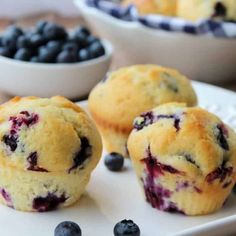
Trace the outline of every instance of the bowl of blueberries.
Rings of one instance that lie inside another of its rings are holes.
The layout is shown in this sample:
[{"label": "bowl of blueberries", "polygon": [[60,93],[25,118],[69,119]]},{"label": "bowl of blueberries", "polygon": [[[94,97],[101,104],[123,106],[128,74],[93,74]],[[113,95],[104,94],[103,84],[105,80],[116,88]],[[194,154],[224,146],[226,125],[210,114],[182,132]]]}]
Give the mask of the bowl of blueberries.
[{"label": "bowl of blueberries", "polygon": [[27,96],[34,94],[35,96],[48,97],[60,94],[70,99],[75,99],[82,98],[87,95],[94,86],[104,77],[108,70],[110,65],[113,51],[112,45],[106,40],[102,40],[92,34],[87,27],[80,26],[75,29],[68,32],[63,26],[51,22],[43,21],[39,21],[33,28],[25,30],[15,25],[10,26],[0,35],[0,90],[10,95]]}]

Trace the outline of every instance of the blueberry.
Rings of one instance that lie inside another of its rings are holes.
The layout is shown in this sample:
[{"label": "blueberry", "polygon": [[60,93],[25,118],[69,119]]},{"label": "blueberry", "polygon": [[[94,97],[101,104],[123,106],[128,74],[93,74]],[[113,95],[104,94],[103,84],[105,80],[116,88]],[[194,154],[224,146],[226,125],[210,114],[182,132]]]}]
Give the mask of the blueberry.
[{"label": "blueberry", "polygon": [[55,60],[55,52],[51,50],[50,50],[45,46],[41,46],[39,49],[38,56],[39,62],[50,63],[54,62]]},{"label": "blueberry", "polygon": [[42,35],[38,34],[33,34],[30,38],[30,43],[33,48],[36,48],[44,44],[46,40],[45,39]]},{"label": "blueberry", "polygon": [[26,36],[22,35],[18,37],[16,43],[16,45],[17,49],[22,48],[30,48],[30,42],[28,38]]},{"label": "blueberry", "polygon": [[92,35],[90,35],[87,37],[87,41],[88,45],[90,45],[95,42],[99,42],[99,39],[96,37]]},{"label": "blueberry", "polygon": [[55,192],[51,193],[50,192],[46,195],[48,196],[41,197],[43,196],[39,196],[33,199],[32,207],[39,212],[43,212],[55,210],[56,209],[68,199],[69,198],[65,196],[65,193],[64,193],[59,196],[55,195]]},{"label": "blueberry", "polygon": [[92,58],[96,58],[101,56],[105,54],[105,50],[102,44],[100,43],[102,42],[94,42],[94,43],[90,45],[88,49]]},{"label": "blueberry", "polygon": [[40,62],[38,57],[37,56],[33,56],[30,60],[30,62],[34,62],[35,63]]},{"label": "blueberry", "polygon": [[74,42],[68,42],[63,45],[63,49],[61,50],[66,50],[74,52],[76,54],[78,50],[78,45]]},{"label": "blueberry", "polygon": [[81,48],[87,47],[88,45],[87,39],[88,35],[82,32],[78,33],[77,33],[72,36],[72,40],[76,42],[80,47]]},{"label": "blueberry", "polygon": [[53,40],[55,41],[49,41],[46,46],[49,50],[55,52],[55,54],[58,54],[60,51],[62,46],[62,42],[61,41],[57,41]]},{"label": "blueberry", "polygon": [[81,137],[80,140],[81,140],[81,144],[80,149],[75,155],[73,161],[74,161],[73,166],[69,169],[69,173],[74,169],[78,168],[79,166],[80,168],[82,167],[84,162],[92,156],[92,146],[90,144],[89,140],[85,137]]},{"label": "blueberry", "polygon": [[12,53],[11,52],[8,48],[0,47],[0,55],[3,56],[8,57],[12,57]]},{"label": "blueberry", "polygon": [[115,225],[113,232],[114,232],[114,236],[140,236],[140,230],[137,224],[136,224],[131,220],[123,220],[119,222]]},{"label": "blueberry", "polygon": [[70,221],[64,221],[57,225],[57,227],[56,227],[54,232],[54,236],[81,236],[82,234],[81,230],[78,224],[75,223]]},{"label": "blueberry", "polygon": [[121,155],[117,153],[113,152],[105,156],[105,160],[104,161],[105,165],[109,170],[114,171],[120,171],[122,168],[124,163],[124,159],[122,155]]},{"label": "blueberry", "polygon": [[70,63],[75,62],[77,61],[76,54],[72,52],[67,50],[68,51],[63,51],[59,53],[56,59],[57,63]]},{"label": "blueberry", "polygon": [[14,51],[16,50],[16,47],[17,37],[12,36],[7,34],[8,35],[4,35],[2,39],[2,44],[3,46],[8,48],[9,50]]},{"label": "blueberry", "polygon": [[52,23],[47,23],[43,29],[43,35],[49,40],[62,40],[67,38],[67,34],[64,28],[56,24]]},{"label": "blueberry", "polygon": [[78,53],[78,60],[81,61],[86,61],[91,59],[91,57],[89,51],[86,49],[81,49]]},{"label": "blueberry", "polygon": [[13,25],[9,26],[6,30],[6,33],[5,34],[16,38],[20,36],[21,35],[23,35],[23,32],[21,28],[16,26],[17,25]]},{"label": "blueberry", "polygon": [[31,56],[31,54],[29,50],[24,48],[22,48],[18,50],[17,51],[14,56],[14,59],[24,61],[29,61]]},{"label": "blueberry", "polygon": [[90,32],[88,28],[84,26],[79,26],[81,27],[77,27],[75,30],[75,34],[79,34],[82,33],[88,36],[89,34],[90,36]]},{"label": "blueberry", "polygon": [[40,34],[42,34],[45,26],[46,26],[47,22],[48,21],[42,20],[41,20],[37,22],[36,25],[36,32]]}]

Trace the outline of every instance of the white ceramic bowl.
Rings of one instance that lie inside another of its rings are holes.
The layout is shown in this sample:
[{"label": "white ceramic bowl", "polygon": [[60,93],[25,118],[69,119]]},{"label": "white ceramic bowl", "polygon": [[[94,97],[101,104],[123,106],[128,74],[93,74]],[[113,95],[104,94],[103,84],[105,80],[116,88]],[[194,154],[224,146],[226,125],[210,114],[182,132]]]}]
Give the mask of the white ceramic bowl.
[{"label": "white ceramic bowl", "polygon": [[195,80],[199,80],[207,82],[222,82],[232,80],[236,80],[236,68],[235,64],[236,60],[236,40],[214,38],[205,36],[195,36],[183,33],[176,33],[153,29],[148,28],[137,22],[126,22],[115,18],[106,14],[101,11],[86,5],[83,0],[75,0],[75,3],[86,20],[96,31],[111,41],[115,47],[116,50],[123,53],[123,58],[121,66],[139,63],[153,63],[175,68],[179,70],[190,78]]},{"label": "white ceramic bowl", "polygon": [[10,95],[27,96],[31,95],[43,97],[50,97],[56,95],[61,95],[71,99],[77,99],[86,96],[95,85],[102,79],[103,79],[109,68],[113,51],[112,45],[108,41],[104,40],[102,42],[106,51],[105,55],[98,58],[83,62],[67,64],[55,64],[33,63],[19,61],[0,56],[0,90]]}]

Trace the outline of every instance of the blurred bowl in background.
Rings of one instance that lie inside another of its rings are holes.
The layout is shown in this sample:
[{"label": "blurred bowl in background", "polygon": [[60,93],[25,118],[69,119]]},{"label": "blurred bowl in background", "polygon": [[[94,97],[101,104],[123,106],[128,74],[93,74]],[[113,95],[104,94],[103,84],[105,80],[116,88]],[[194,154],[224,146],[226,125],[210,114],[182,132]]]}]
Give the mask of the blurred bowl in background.
[{"label": "blurred bowl in background", "polygon": [[236,68],[235,64],[236,60],[236,39],[226,39],[192,35],[184,33],[171,32],[148,28],[137,22],[129,22],[117,19],[95,8],[90,7],[85,4],[84,0],[75,0],[75,3],[80,12],[88,23],[96,32],[110,40],[114,46],[116,51],[123,53],[123,59],[120,66],[143,63],[152,63],[174,68],[179,70],[191,79],[198,80],[210,83],[215,83],[236,80]]},{"label": "blurred bowl in background", "polygon": [[38,63],[24,62],[0,56],[0,90],[9,95],[16,96],[28,96],[32,95],[42,97],[50,97],[56,95],[61,95],[71,99],[77,99],[86,96],[90,91],[105,75],[109,69],[113,52],[113,47],[107,40],[101,40],[105,49],[105,55],[98,58],[83,62],[63,64],[50,64]]}]

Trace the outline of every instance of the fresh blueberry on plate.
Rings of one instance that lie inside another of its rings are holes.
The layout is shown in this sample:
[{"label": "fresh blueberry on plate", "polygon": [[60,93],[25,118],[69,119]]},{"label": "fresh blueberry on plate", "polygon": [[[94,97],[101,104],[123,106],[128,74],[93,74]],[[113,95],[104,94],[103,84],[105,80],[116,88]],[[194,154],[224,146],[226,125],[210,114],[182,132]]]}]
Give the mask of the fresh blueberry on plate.
[{"label": "fresh blueberry on plate", "polygon": [[104,161],[105,165],[109,170],[114,171],[120,171],[122,168],[124,163],[124,159],[123,156],[118,153],[113,152],[111,153],[106,155]]},{"label": "fresh blueberry on plate", "polygon": [[17,51],[14,56],[14,59],[24,61],[29,61],[31,56],[31,54],[29,50],[25,48],[22,48],[18,50]]},{"label": "fresh blueberry on plate", "polygon": [[54,236],[81,236],[82,234],[81,230],[78,224],[75,223],[70,221],[64,221],[57,225],[57,226],[54,231]]},{"label": "fresh blueberry on plate", "polygon": [[140,236],[140,230],[137,224],[136,224],[131,220],[126,220],[126,219],[117,223],[114,228],[113,233],[114,231],[114,236]]}]

